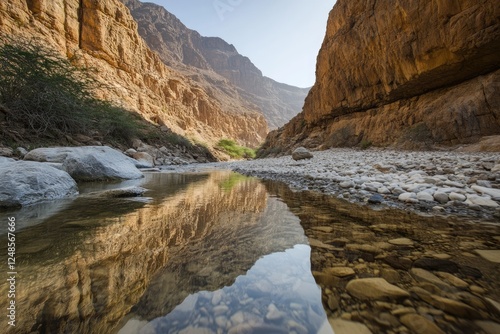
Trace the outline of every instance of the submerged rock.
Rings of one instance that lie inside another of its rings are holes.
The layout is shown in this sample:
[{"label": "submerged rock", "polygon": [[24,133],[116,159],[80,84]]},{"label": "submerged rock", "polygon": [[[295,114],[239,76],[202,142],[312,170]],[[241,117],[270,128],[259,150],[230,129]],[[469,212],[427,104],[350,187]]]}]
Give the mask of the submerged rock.
[{"label": "submerged rock", "polygon": [[86,194],[86,196],[90,197],[113,198],[119,198],[136,197],[141,196],[148,190],[146,189],[141,187],[133,186],[131,187],[122,188],[116,189],[107,190],[100,192],[95,192]]},{"label": "submerged rock", "polygon": [[351,295],[359,299],[364,300],[368,300],[372,299],[376,300],[404,298],[409,297],[409,293],[406,291],[396,286],[389,283],[383,278],[366,278],[362,279],[355,279],[351,281],[347,284],[346,289]]},{"label": "submerged rock", "polygon": [[36,162],[24,161],[0,163],[0,207],[19,206],[32,204],[40,201],[57,199],[78,194],[78,189],[76,183],[68,173],[55,168],[49,165]]},{"label": "submerged rock", "polygon": [[69,173],[75,180],[80,181],[111,180],[118,179],[136,179],[144,176],[136,167],[140,164],[135,160],[130,158],[118,151],[109,147],[103,146],[87,146],[85,147],[67,147],[41,148],[30,151],[23,159],[28,160],[43,162],[62,163],[63,169]]}]

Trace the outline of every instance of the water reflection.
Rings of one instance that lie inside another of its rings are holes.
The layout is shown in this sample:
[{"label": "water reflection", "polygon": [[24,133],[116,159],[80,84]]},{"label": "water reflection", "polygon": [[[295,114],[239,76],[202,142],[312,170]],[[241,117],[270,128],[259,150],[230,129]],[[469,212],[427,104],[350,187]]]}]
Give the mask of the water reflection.
[{"label": "water reflection", "polygon": [[204,291],[189,295],[182,303],[166,316],[161,316],[149,322],[134,314],[118,334],[188,333],[248,333],[317,333],[325,321],[325,313],[321,305],[321,292],[315,282],[310,270],[310,246],[297,244],[294,248],[268,255],[258,260],[255,264],[245,275],[239,276],[232,285],[212,292]]},{"label": "water reflection", "polygon": [[[311,279],[304,276],[309,267],[303,260],[310,255],[300,244],[306,244],[307,240],[298,218],[291,213],[285,204],[268,194],[264,185],[258,180],[244,177],[228,172],[214,172],[203,174],[150,174],[144,179],[133,183],[148,189],[149,201],[137,201],[88,197],[86,193],[122,186],[113,183],[88,184],[80,191],[85,194],[52,211],[35,226],[28,223],[17,234],[17,327],[9,327],[7,333],[113,333],[135,321],[146,321],[154,324],[171,312],[191,294],[200,303],[211,294],[211,304],[215,295],[222,294],[220,302],[230,307],[234,301],[226,298],[237,298],[238,302],[247,295],[248,306],[259,311],[261,320],[270,326],[284,327],[266,319],[264,313],[272,302],[287,321],[295,321],[309,331],[316,328],[322,316],[319,292]],[[269,288],[270,295],[255,305],[258,298],[252,294],[252,284]],[[297,268],[285,268],[277,266],[286,258],[292,258],[298,256]],[[310,291],[316,300],[316,304],[310,299],[294,300],[302,294],[293,291]],[[298,322],[296,312],[306,312],[314,321]],[[1,261],[6,264],[6,241],[3,235],[1,243]],[[232,320],[228,310],[226,326],[238,324],[239,316]],[[0,282],[0,295],[7,295],[8,287],[5,282]],[[260,257],[279,252],[279,261],[272,254],[255,263]],[[7,215],[17,215],[15,211],[2,216],[2,222]],[[30,216],[18,215],[18,222],[23,219]],[[5,310],[6,304],[3,298],[0,307]],[[252,317],[247,323],[255,324],[256,318]],[[220,292],[197,294],[201,291],[216,291]],[[281,291],[278,298],[272,294]],[[280,276],[288,272],[291,276]],[[278,271],[268,271],[275,267]]]}]

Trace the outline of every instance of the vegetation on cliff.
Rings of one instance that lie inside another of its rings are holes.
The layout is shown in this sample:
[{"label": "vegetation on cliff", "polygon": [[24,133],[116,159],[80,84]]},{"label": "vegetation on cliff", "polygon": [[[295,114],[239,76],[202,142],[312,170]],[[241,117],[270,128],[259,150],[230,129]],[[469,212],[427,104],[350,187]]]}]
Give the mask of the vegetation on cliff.
[{"label": "vegetation on cliff", "polygon": [[[2,138],[20,139],[25,142],[35,141],[39,142],[40,138],[58,139],[76,135],[85,135],[116,145],[129,145],[135,137],[148,142],[178,145],[190,148],[196,146],[187,139],[172,132],[163,132],[155,126],[147,122],[139,115],[105,100],[96,98],[95,91],[99,88],[108,88],[94,79],[93,69],[77,65],[77,59],[65,59],[55,51],[42,46],[33,40],[15,41],[5,37],[0,43],[0,108],[5,115],[0,134]],[[20,138],[8,130],[21,129],[25,135]]]},{"label": "vegetation on cliff", "polygon": [[256,153],[253,149],[237,145],[238,144],[234,141],[230,139],[222,139],[217,143],[217,148],[221,149],[224,153],[228,154],[231,158],[254,158],[256,157]]}]

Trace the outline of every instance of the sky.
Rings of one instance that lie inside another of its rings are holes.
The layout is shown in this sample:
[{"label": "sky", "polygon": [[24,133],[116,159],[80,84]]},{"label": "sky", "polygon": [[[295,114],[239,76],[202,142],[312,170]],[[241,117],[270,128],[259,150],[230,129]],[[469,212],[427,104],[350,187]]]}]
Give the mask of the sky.
[{"label": "sky", "polygon": [[229,43],[234,45],[240,54],[247,57],[262,71],[264,75],[280,82],[304,88],[312,86],[315,81],[316,58],[325,34],[328,15],[336,0],[178,0],[141,0],[145,2],[153,2],[162,6],[181,20],[188,28],[198,31],[202,36],[213,37],[220,37]]}]

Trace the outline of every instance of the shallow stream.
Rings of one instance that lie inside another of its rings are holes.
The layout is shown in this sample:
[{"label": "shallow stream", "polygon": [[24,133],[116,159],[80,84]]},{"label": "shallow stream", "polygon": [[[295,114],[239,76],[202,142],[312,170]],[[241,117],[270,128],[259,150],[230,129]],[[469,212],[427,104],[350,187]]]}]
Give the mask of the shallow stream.
[{"label": "shallow stream", "polygon": [[[7,333],[178,333],[182,334],[239,333],[333,333],[326,317],[364,323],[374,332],[407,333],[413,324],[405,324],[403,310],[421,315],[451,333],[460,333],[464,329],[481,334],[479,321],[498,322],[500,316],[488,300],[499,301],[499,263],[479,256],[476,250],[497,250],[500,239],[500,227],[494,223],[456,221],[448,218],[417,216],[401,210],[379,210],[316,194],[291,192],[285,185],[242,176],[227,170],[185,174],[150,173],[144,179],[119,183],[84,184],[79,198],[34,206],[18,211],[0,212],[0,220],[7,222],[8,217],[16,217],[16,327],[9,326]],[[380,277],[410,292],[405,299],[381,298],[377,301],[354,298],[346,292],[346,284],[352,279]],[[417,287],[470,306],[480,311],[471,315],[440,305],[424,302]],[[125,186],[146,187],[145,197],[110,199],[87,195],[92,192]],[[416,277],[411,271],[414,266],[437,273],[447,272],[431,283]],[[4,279],[0,284],[1,309],[6,310],[10,285]],[[1,231],[1,263],[7,263],[6,231]],[[342,275],[333,274],[330,268],[341,268]]]}]

